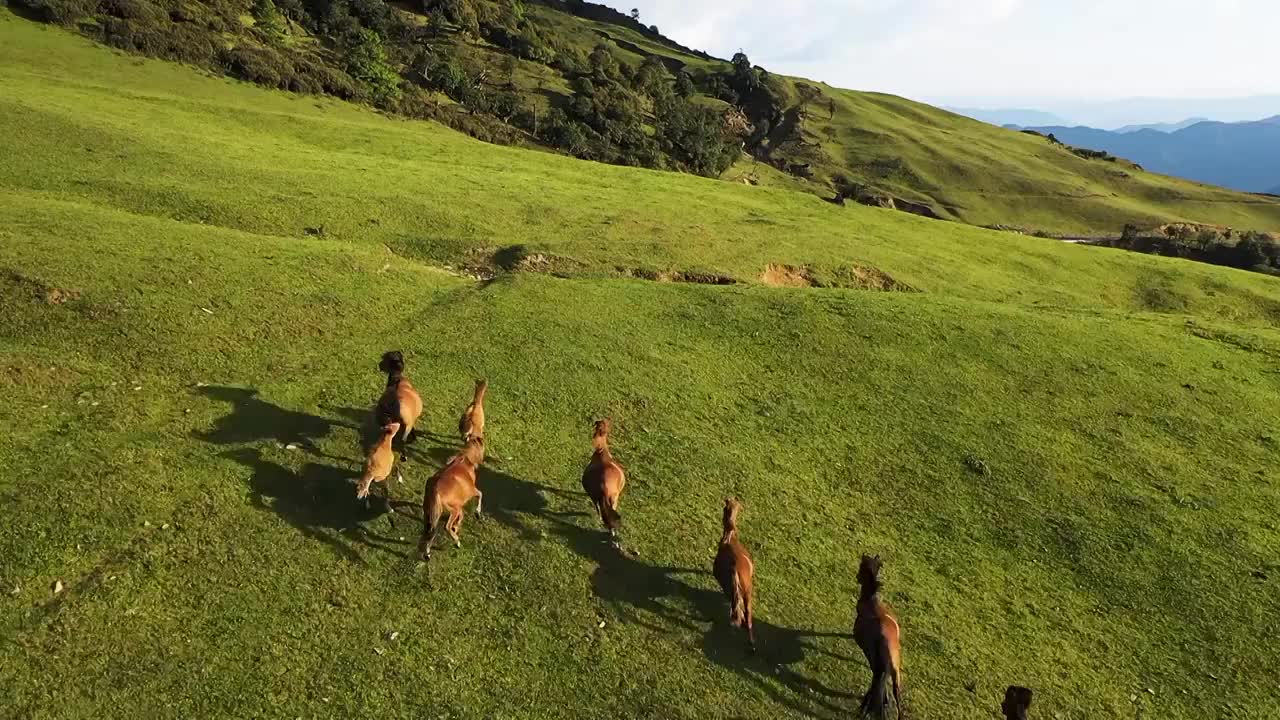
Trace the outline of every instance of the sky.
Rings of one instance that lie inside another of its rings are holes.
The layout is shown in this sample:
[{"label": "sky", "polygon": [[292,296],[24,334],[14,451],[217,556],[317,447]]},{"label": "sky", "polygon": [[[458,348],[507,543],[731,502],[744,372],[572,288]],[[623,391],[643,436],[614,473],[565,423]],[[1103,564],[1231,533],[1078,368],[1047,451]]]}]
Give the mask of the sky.
[{"label": "sky", "polygon": [[642,21],[685,45],[725,58],[742,48],[756,64],[773,71],[824,81],[837,87],[888,92],[938,104],[986,107],[1036,107],[1041,108],[1135,97],[1218,98],[1280,93],[1280,0],[627,0],[598,0],[621,10],[640,9]]}]

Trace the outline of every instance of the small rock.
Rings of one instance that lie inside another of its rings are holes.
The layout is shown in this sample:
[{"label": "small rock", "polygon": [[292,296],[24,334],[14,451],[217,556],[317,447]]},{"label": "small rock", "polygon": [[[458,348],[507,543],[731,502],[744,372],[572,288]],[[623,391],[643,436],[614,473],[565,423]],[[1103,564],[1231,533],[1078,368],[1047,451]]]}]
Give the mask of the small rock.
[{"label": "small rock", "polygon": [[143,523],[143,527],[147,528],[151,527],[151,525],[150,521],[144,521]]},{"label": "small rock", "polygon": [[52,591],[54,595],[61,594],[64,590],[64,583],[60,580],[55,580],[52,586]]},{"label": "small rock", "polygon": [[15,585],[9,594],[15,596],[21,593],[21,587],[16,585]]},{"label": "small rock", "polygon": [[377,655],[381,656],[385,654],[385,650],[382,648],[374,648],[374,651]]},{"label": "small rock", "polygon": [[1131,694],[1129,697],[1130,702],[1136,702],[1138,697],[1136,694]]},{"label": "small rock", "polygon": [[164,530],[168,530],[171,526],[167,523],[165,523],[161,525],[161,529]]},{"label": "small rock", "polygon": [[388,640],[393,641],[397,640],[400,635],[399,631],[392,631],[388,636]]},{"label": "small rock", "polygon": [[297,449],[300,447],[295,443],[289,443],[284,446],[284,449],[292,451]]},{"label": "small rock", "polygon": [[201,310],[205,313],[209,315],[213,315],[214,313],[213,311],[207,308],[202,307]]},{"label": "small rock", "polygon": [[95,407],[99,405],[99,403],[98,401],[94,401],[89,404],[93,407]]},{"label": "small rock", "polygon": [[47,409],[49,408],[49,404],[45,404],[40,407],[43,409]]},{"label": "small rock", "polygon": [[599,628],[602,629],[606,626],[606,622],[602,620],[601,620],[598,625]]},{"label": "small rock", "polygon": [[200,388],[207,387],[207,383],[201,382],[197,382],[195,387]]},{"label": "small rock", "polygon": [[139,391],[143,389],[143,386],[139,385],[133,388],[134,391]]},{"label": "small rock", "polygon": [[1146,692],[1151,695],[1153,696],[1157,693],[1151,688],[1146,688]]}]

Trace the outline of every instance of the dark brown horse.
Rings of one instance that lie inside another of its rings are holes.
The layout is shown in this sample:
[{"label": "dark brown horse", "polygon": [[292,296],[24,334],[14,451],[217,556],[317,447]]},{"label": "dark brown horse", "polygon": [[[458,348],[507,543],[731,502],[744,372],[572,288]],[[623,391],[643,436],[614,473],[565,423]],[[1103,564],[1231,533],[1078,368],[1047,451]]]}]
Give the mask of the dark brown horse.
[{"label": "dark brown horse", "polygon": [[459,422],[459,431],[461,438],[464,443],[475,437],[483,437],[485,433],[485,419],[484,400],[487,389],[487,380],[481,379],[476,381],[475,386],[473,400],[461,416]]},{"label": "dark brown horse", "polygon": [[581,481],[582,487],[593,503],[611,537],[616,541],[621,520],[618,508],[620,497],[626,483],[624,470],[613,458],[608,444],[611,422],[608,418],[595,422],[592,440],[593,454],[583,473]]},{"label": "dark brown horse", "polygon": [[407,461],[405,447],[423,410],[422,400],[410,382],[404,375],[405,364],[402,351],[389,351],[383,354],[378,368],[387,374],[386,387],[374,411],[375,421],[379,427],[384,427],[393,422],[399,423],[401,427],[401,448],[400,461]]},{"label": "dark brown horse", "polygon": [[1032,698],[1032,692],[1029,688],[1018,686],[1008,686],[1001,708],[1006,720],[1027,720]]},{"label": "dark brown horse", "polygon": [[747,636],[749,649],[755,653],[756,647],[753,624],[753,589],[754,565],[749,553],[738,537],[737,520],[743,504],[736,498],[730,497],[725,500],[722,520],[723,532],[713,565],[713,573],[729,603],[729,620],[732,627],[743,627]]},{"label": "dark brown horse", "polygon": [[866,657],[873,675],[872,682],[861,703],[861,711],[864,716],[887,717],[887,682],[892,679],[894,699],[898,718],[902,718],[901,689],[901,661],[899,624],[889,608],[880,597],[881,584],[879,578],[882,563],[879,557],[863,555],[857,578],[861,588],[854,627],[854,638]]},{"label": "dark brown horse", "polygon": [[484,462],[484,438],[476,437],[467,442],[460,453],[453,458],[429,480],[424,492],[423,508],[424,526],[418,549],[419,556],[424,561],[429,560],[439,521],[445,510],[450,512],[445,528],[455,543],[455,547],[460,547],[459,533],[464,514],[464,505],[473,498],[477,498],[476,515],[481,517],[483,495],[476,485],[477,468]]}]

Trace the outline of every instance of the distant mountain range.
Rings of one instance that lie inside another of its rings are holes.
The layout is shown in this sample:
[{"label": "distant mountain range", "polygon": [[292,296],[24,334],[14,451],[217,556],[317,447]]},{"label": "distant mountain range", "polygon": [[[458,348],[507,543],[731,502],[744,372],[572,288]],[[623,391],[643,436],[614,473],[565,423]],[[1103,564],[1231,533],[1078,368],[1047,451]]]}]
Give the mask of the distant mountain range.
[{"label": "distant mountain range", "polygon": [[[1202,122],[1207,122],[1211,119],[1203,117],[1197,117],[1174,123],[1162,123],[1131,125],[1127,125],[1116,129],[1114,132],[1119,133],[1125,133],[1136,132],[1142,130],[1152,130],[1161,132],[1170,133],[1183,129]],[[1055,125],[1067,125],[1070,123],[1052,123]]]},{"label": "distant mountain range", "polygon": [[942,106],[948,111],[994,125],[1003,126],[1015,125],[1020,127],[1069,125],[1069,121],[1058,115],[1048,112],[1029,109],[983,109]]},{"label": "distant mountain range", "polygon": [[[1091,102],[1046,100],[1032,104],[1024,102],[1013,103],[1008,100],[979,101],[960,99],[949,102],[935,98],[933,103],[957,113],[1000,126],[1013,124],[1025,127],[1044,126],[1084,126],[1107,129],[1133,129],[1153,123],[1179,125],[1171,121],[1187,118],[1225,122],[1245,122],[1280,114],[1280,94],[1228,98],[1137,98]],[[1154,127],[1171,131],[1180,127]]]},{"label": "distant mountain range", "polygon": [[1085,127],[1037,126],[1029,128],[1047,135],[1051,133],[1058,139],[1072,146],[1105,151],[1140,164],[1147,170],[1244,191],[1280,193],[1280,115],[1259,121],[1230,123],[1203,121],[1168,132],[1150,127],[1109,131]]}]

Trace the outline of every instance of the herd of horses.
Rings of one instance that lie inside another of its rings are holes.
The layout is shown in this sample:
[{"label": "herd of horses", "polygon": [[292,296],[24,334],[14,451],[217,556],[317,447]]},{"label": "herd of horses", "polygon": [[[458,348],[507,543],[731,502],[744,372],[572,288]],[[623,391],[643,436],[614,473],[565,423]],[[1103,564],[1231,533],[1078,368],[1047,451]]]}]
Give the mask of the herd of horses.
[{"label": "herd of horses", "polygon": [[[472,401],[460,417],[458,429],[464,447],[427,481],[423,501],[424,526],[418,546],[419,559],[429,562],[441,517],[448,511],[445,528],[456,546],[461,547],[460,532],[466,505],[474,498],[476,516],[482,515],[483,493],[477,486],[477,472],[485,458],[485,424],[484,401],[488,387],[486,380],[477,380]],[[863,554],[857,576],[860,592],[856,607],[854,637],[872,672],[872,681],[859,706],[863,715],[887,717],[890,684],[898,718],[902,717],[900,624],[881,596],[881,558]],[[384,352],[378,367],[387,375],[386,387],[372,414],[381,435],[366,449],[365,468],[357,484],[357,499],[368,500],[373,483],[381,483],[389,501],[391,482],[403,480],[396,464],[395,439],[400,438],[400,462],[407,461],[406,446],[423,409],[423,401],[405,374],[405,361],[401,351]],[[725,498],[722,519],[723,532],[712,566],[713,574],[728,601],[730,625],[744,630],[749,651],[757,650],[752,617],[754,562],[739,536],[738,519],[744,505],[736,497]],[[615,546],[620,548],[618,537],[621,520],[619,501],[626,484],[625,470],[614,458],[609,447],[610,419],[595,421],[591,438],[592,452],[580,482]],[[1033,691],[1019,686],[1008,687],[1001,709],[1007,720],[1026,720]]]}]

